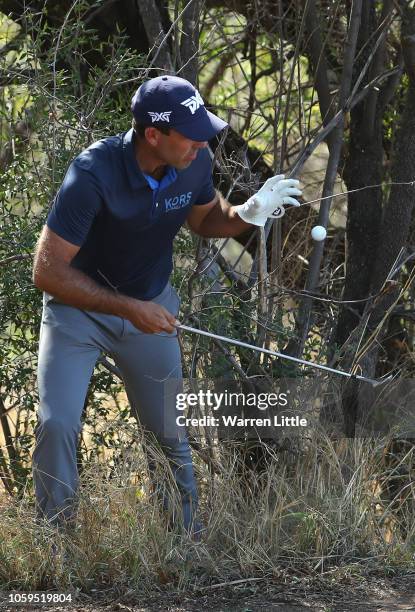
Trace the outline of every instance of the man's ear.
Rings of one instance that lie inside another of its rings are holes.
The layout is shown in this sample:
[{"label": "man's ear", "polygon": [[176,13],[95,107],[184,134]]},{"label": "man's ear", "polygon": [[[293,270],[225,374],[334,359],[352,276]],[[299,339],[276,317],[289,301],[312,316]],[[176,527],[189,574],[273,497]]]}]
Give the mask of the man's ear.
[{"label": "man's ear", "polygon": [[145,137],[149,144],[153,146],[157,146],[159,142],[161,134],[161,132],[155,128],[150,126],[146,128],[144,133]]}]

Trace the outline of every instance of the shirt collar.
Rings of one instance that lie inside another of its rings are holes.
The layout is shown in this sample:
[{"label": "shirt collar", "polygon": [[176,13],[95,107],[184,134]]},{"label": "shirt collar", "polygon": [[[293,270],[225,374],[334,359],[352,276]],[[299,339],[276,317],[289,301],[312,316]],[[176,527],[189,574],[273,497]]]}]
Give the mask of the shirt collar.
[{"label": "shirt collar", "polygon": [[134,131],[132,128],[124,134],[123,141],[124,160],[130,184],[133,189],[137,189],[146,184],[150,186],[152,190],[161,190],[165,189],[175,181],[178,175],[176,169],[172,167],[167,167],[167,171],[160,181],[158,181],[149,175],[143,173],[138,164],[136,159],[134,145]]},{"label": "shirt collar", "polygon": [[152,190],[155,191],[159,190],[162,191],[168,187],[177,180],[177,172],[175,168],[168,166],[167,171],[160,181],[156,180],[151,176],[143,172],[143,174],[149,185]]}]

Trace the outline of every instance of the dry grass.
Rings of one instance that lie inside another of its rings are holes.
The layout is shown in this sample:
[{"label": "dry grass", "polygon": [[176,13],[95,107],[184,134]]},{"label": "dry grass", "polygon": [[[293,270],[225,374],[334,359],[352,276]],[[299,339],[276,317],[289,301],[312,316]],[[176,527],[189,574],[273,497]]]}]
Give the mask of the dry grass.
[{"label": "dry grass", "polygon": [[[409,569],[414,566],[414,490],[411,478],[407,478],[393,500],[385,494],[391,471],[384,464],[384,441],[364,440],[341,440],[334,442],[316,430],[308,440],[294,439],[291,443],[297,453],[278,452],[268,449],[267,468],[260,476],[249,471],[243,479],[240,459],[228,448],[217,452],[218,473],[213,476],[205,464],[195,457],[196,470],[200,486],[200,512],[207,530],[202,543],[195,543],[177,530],[176,534],[166,529],[166,516],[159,508],[143,466],[145,462],[140,448],[123,464],[118,465],[115,475],[108,481],[106,463],[96,463],[83,473],[78,525],[73,532],[58,533],[45,525],[40,526],[35,522],[32,502],[28,494],[23,502],[4,502],[0,509],[0,584],[2,589],[39,590],[49,588],[90,590],[107,586],[120,592],[139,588],[141,593],[151,593],[162,584],[170,584],[180,590],[256,576],[275,576],[283,568],[291,568],[312,574],[335,566],[354,567],[362,562],[374,568]],[[163,458],[159,455],[160,474],[169,472]],[[412,454],[404,459],[411,473],[413,460]],[[174,483],[168,478],[168,482],[174,496]]]}]

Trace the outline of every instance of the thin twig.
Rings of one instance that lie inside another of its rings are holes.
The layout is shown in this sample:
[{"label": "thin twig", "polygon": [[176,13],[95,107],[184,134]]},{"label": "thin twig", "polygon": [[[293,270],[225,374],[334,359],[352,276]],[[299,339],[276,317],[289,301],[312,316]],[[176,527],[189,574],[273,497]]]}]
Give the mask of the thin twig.
[{"label": "thin twig", "polygon": [[253,582],[263,581],[267,579],[266,577],[259,577],[257,578],[253,577],[251,578],[241,579],[237,580],[210,585],[202,587],[196,587],[196,589],[200,591],[205,590],[211,590],[225,587],[235,585]]},{"label": "thin twig", "polygon": [[10,263],[14,261],[18,261],[32,258],[34,255],[34,253],[23,253],[25,254],[21,254],[10,256],[2,260],[0,260],[0,266],[9,264]]}]

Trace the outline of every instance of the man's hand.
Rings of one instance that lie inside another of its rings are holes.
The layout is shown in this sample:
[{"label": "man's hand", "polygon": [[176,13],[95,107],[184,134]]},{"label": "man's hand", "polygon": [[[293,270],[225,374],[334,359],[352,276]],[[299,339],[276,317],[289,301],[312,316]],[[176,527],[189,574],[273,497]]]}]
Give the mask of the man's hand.
[{"label": "man's hand", "polygon": [[129,307],[128,318],[134,326],[144,333],[157,333],[164,332],[173,333],[175,330],[176,319],[167,309],[160,305],[150,301],[143,301],[132,298]]},{"label": "man's hand", "polygon": [[273,217],[277,218],[283,216],[284,212],[284,205],[300,206],[300,204],[293,196],[299,196],[303,194],[299,187],[299,181],[295,179],[285,179],[285,175],[278,175],[267,180],[259,191],[250,198],[244,204],[234,207],[235,211],[245,222],[260,226],[264,226],[268,217]]}]

